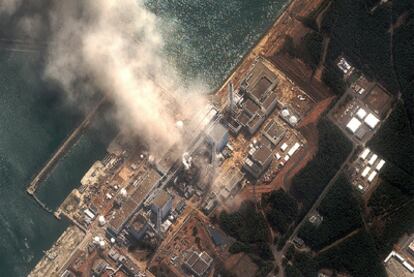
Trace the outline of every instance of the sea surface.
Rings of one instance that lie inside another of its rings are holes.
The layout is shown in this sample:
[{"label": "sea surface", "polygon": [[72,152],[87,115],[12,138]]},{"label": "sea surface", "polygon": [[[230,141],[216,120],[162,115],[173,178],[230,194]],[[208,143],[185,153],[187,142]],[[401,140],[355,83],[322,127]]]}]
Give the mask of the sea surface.
[{"label": "sea surface", "polygon": [[[38,52],[15,52],[0,50],[0,276],[26,276],[67,226],[67,222],[57,220],[50,214],[42,210],[24,190],[31,178],[42,166],[71,131],[82,119],[82,114],[70,105],[66,104],[59,90],[42,81],[41,69],[42,60]],[[169,62],[176,65],[184,80],[201,79],[212,89],[216,88],[233,68],[273,22],[287,0],[147,0],[145,3],[150,10],[158,15],[160,20],[160,31],[164,34],[166,41],[165,51]],[[108,125],[96,122],[91,130],[85,133],[61,160],[37,192],[38,197],[53,209],[57,207],[71,190],[78,186],[80,179],[95,160],[103,157],[106,146],[112,137],[111,132],[107,132]]]}]

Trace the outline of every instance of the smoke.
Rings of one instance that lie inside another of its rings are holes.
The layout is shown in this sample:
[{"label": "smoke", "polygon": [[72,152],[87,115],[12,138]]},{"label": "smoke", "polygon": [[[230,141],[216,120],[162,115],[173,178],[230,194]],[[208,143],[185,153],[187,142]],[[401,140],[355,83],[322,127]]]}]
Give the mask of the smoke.
[{"label": "smoke", "polygon": [[21,4],[21,0],[1,0],[0,3],[0,15],[4,13],[4,14],[8,15],[12,15],[18,9]]},{"label": "smoke", "polygon": [[204,86],[195,83],[188,87],[184,87],[174,67],[166,62],[166,58],[163,53],[164,40],[159,31],[159,23],[155,15],[148,11],[141,1],[131,0],[116,1],[108,0],[90,0],[70,1],[55,1],[50,11],[50,21],[51,37],[45,73],[45,78],[57,82],[68,93],[68,99],[80,105],[84,99],[90,98],[97,91],[101,92],[115,104],[117,121],[122,129],[127,130],[142,137],[154,151],[168,148],[175,144],[182,144],[183,140],[180,131],[176,126],[177,114],[189,117],[204,104],[199,92]]},{"label": "smoke", "polygon": [[[120,1],[106,0],[60,0],[58,1],[43,1],[42,15],[34,14],[33,9],[30,15],[21,16],[18,27],[28,37],[32,34],[47,33],[44,79],[61,87],[70,103],[82,109],[91,109],[90,100],[102,95],[114,104],[115,108],[114,118],[120,129],[132,135],[137,135],[148,144],[152,152],[161,153],[174,145],[187,145],[181,131],[176,125],[176,121],[194,118],[197,111],[202,110],[206,103],[201,95],[208,89],[200,82],[183,82],[174,65],[168,63],[163,51],[165,40],[160,31],[160,24],[165,24],[145,7],[142,0],[124,0]],[[23,3],[19,0],[1,0],[0,12],[12,16],[21,14],[20,8],[30,10],[31,2]]]}]

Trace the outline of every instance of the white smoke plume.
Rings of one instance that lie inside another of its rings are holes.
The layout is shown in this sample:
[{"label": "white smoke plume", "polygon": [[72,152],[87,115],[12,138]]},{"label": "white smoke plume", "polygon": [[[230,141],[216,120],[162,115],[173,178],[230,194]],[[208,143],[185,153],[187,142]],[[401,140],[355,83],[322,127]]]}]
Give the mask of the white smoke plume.
[{"label": "white smoke plume", "polygon": [[1,0],[0,3],[0,14],[4,13],[5,14],[10,15],[14,13],[18,8],[21,4],[21,0]]},{"label": "white smoke plume", "polygon": [[[189,88],[184,88],[173,65],[167,64],[163,51],[164,41],[158,29],[158,22],[156,16],[147,10],[142,1],[130,0],[115,1],[111,0],[54,1],[49,14],[50,18],[51,40],[49,44],[45,74],[45,78],[56,82],[61,85],[72,101],[81,105],[83,99],[89,98],[92,92],[99,91],[115,104],[117,122],[127,129],[143,138],[149,145],[152,151],[157,151],[159,147],[164,149],[183,142],[180,131],[176,126],[177,115],[191,117],[192,112],[199,110],[205,104],[198,90],[203,90],[203,85],[197,84]],[[171,102],[171,96],[176,99]],[[164,85],[169,89],[163,90]]]}]

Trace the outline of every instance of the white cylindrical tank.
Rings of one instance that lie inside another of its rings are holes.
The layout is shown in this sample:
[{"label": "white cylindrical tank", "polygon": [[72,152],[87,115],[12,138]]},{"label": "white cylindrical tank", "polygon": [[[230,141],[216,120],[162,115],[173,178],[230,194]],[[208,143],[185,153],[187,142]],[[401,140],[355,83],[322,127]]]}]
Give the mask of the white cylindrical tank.
[{"label": "white cylindrical tank", "polygon": [[99,247],[102,249],[104,249],[106,245],[105,241],[101,240],[99,243]]},{"label": "white cylindrical tank", "polygon": [[289,122],[293,125],[297,124],[298,120],[296,116],[292,116],[289,118]]},{"label": "white cylindrical tank", "polygon": [[104,216],[102,215],[101,214],[98,218],[99,225],[102,226],[106,224],[106,221]]},{"label": "white cylindrical tank", "polygon": [[125,198],[127,197],[127,192],[125,188],[122,188],[120,191],[121,196]]},{"label": "white cylindrical tank", "polygon": [[101,240],[99,236],[95,236],[93,239],[93,240],[95,244],[99,244],[100,240]]},{"label": "white cylindrical tank", "polygon": [[253,146],[256,146],[258,142],[256,138],[255,138],[252,140]]},{"label": "white cylindrical tank", "polygon": [[182,130],[184,126],[184,122],[180,120],[176,122],[176,127],[181,130],[181,128]]},{"label": "white cylindrical tank", "polygon": [[290,115],[289,110],[288,109],[284,109],[281,111],[281,115],[284,117],[286,117]]},{"label": "white cylindrical tank", "polygon": [[155,157],[153,155],[149,155],[148,160],[148,161],[151,165],[154,164],[155,160]]}]

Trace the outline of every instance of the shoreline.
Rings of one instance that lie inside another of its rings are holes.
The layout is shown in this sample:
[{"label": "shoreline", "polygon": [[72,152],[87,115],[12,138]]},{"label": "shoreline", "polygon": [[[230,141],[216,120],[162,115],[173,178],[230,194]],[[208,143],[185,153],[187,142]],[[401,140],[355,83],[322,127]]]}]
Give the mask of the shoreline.
[{"label": "shoreline", "polygon": [[276,16],[275,20],[270,24],[260,36],[254,44],[250,47],[247,50],[243,55],[242,57],[234,66],[229,72],[221,83],[221,85],[216,86],[213,90],[208,93],[207,95],[214,95],[221,91],[222,89],[226,87],[229,81],[255,49],[255,48],[259,46],[260,44],[272,30],[279,21],[280,19],[287,10],[294,2],[299,0],[289,0],[288,2],[284,4]]}]

